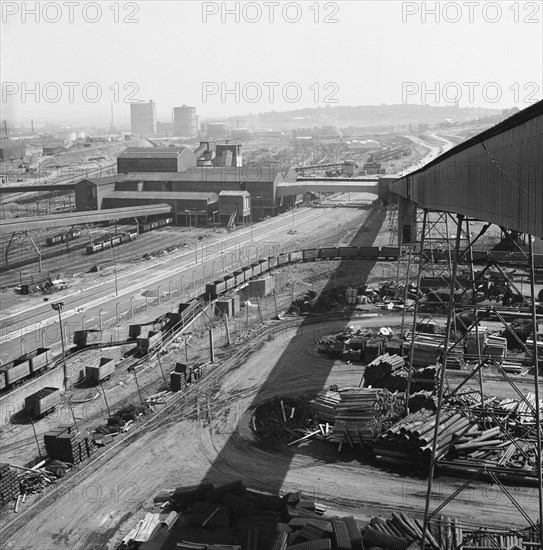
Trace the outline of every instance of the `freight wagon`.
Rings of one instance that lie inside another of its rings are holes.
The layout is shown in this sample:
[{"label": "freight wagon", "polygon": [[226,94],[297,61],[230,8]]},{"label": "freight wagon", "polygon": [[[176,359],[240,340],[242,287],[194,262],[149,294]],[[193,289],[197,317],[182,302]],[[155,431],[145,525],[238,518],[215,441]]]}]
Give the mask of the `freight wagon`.
[{"label": "freight wagon", "polygon": [[48,348],[38,348],[38,349],[28,352],[21,357],[21,359],[29,361],[29,367],[32,374],[36,373],[45,367],[52,362],[52,351]]},{"label": "freight wagon", "polygon": [[60,401],[61,393],[59,388],[49,387],[45,387],[25,398],[25,404],[24,411],[32,418],[38,418],[42,417],[46,414],[53,411]]},{"label": "freight wagon", "polygon": [[340,257],[344,258],[356,256],[358,255],[358,247],[353,246],[351,247],[341,247],[338,249],[338,253]]},{"label": "freight wagon", "polygon": [[5,388],[10,387],[30,375],[30,363],[28,359],[19,358],[5,364],[5,365],[0,366],[0,379],[4,383],[0,382],[0,387]]},{"label": "freight wagon", "polygon": [[62,233],[46,238],[46,246],[53,246],[64,242],[73,240],[79,238],[82,234],[80,230],[75,230],[71,232]]},{"label": "freight wagon", "polygon": [[318,253],[319,249],[306,249],[302,251],[303,258],[302,256],[302,258],[304,262],[309,261],[313,261],[318,258]]},{"label": "freight wagon", "polygon": [[92,383],[97,384],[110,377],[114,373],[115,369],[115,361],[114,359],[102,357],[98,365],[87,365],[85,368],[85,374],[88,381]]},{"label": "freight wagon", "polygon": [[318,249],[318,258],[325,259],[335,258],[339,257],[339,255],[338,248],[322,248]]},{"label": "freight wagon", "polygon": [[136,339],[137,343],[136,349],[140,354],[144,355],[150,353],[160,346],[162,342],[162,333],[159,331],[149,331],[146,336],[141,336]]}]

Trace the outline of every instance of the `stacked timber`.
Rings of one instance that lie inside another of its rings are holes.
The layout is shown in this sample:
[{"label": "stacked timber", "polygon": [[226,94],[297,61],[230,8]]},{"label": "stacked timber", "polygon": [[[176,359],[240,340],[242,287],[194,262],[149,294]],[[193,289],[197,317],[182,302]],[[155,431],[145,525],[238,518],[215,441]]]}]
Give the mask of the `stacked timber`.
[{"label": "stacked timber", "polygon": [[[408,415],[401,421],[379,436],[374,447],[374,453],[378,460],[400,465],[425,464],[429,462],[432,452],[434,432],[437,418],[436,414],[429,411],[425,411]],[[446,455],[456,437],[463,434],[472,428],[473,423],[461,409],[457,410],[443,411],[439,418],[436,454],[437,458]]]},{"label": "stacked timber", "polygon": [[503,362],[507,348],[507,339],[497,336],[492,335],[488,337],[484,352],[485,356],[489,356],[493,358],[493,360],[500,364]]},{"label": "stacked timber", "polygon": [[476,357],[480,354],[483,355],[485,350],[485,347],[487,343],[487,327],[483,326],[478,326],[476,331],[474,327],[467,335],[465,345],[466,354]]},{"label": "stacked timber", "polygon": [[17,474],[10,468],[9,464],[1,463],[0,466],[0,506],[4,506],[13,500],[19,493],[19,484]]},{"label": "stacked timber", "polygon": [[92,438],[77,433],[75,426],[62,426],[54,430],[44,434],[44,441],[47,453],[51,459],[57,460],[75,465],[79,464],[92,456],[96,448],[95,442]]},{"label": "stacked timber", "polygon": [[[127,548],[138,547],[143,550],[172,547],[188,550],[238,550],[242,549],[307,550],[359,550],[373,548],[388,550],[402,550],[421,548],[424,528],[423,522],[419,517],[399,511],[392,512],[390,518],[374,517],[363,523],[351,517],[327,516],[326,511],[299,491],[279,495],[248,488],[239,480],[220,486],[202,485],[162,491],[155,501],[156,505],[173,511],[165,512],[148,512],[122,541]],[[537,546],[538,534],[536,527],[521,531],[479,529],[473,524],[468,530],[455,518],[441,515],[431,518],[428,523],[424,539],[425,545],[433,550],[470,549],[485,549],[506,550],[515,546],[529,550]],[[178,522],[178,512],[185,516]],[[180,501],[175,495],[183,495]]]},{"label": "stacked timber", "polygon": [[325,390],[319,392],[314,399],[309,402],[309,407],[312,413],[318,417],[320,421],[329,422],[335,422],[337,410],[340,399],[340,392]]},{"label": "stacked timber", "polygon": [[[423,367],[433,365],[440,360],[443,354],[445,342],[445,336],[432,334],[417,333],[414,337],[413,354],[413,365]],[[450,342],[447,357],[447,368],[451,368],[455,369],[462,368],[463,364],[464,354],[463,349],[458,345],[453,347]],[[408,333],[407,338],[408,342],[412,338],[412,334]]]},{"label": "stacked timber", "polygon": [[353,388],[345,390],[340,393],[340,400],[337,406],[335,421],[333,429],[333,434],[330,440],[339,443],[340,449],[345,441],[352,447],[359,445],[362,447],[374,438],[374,424],[376,413],[375,406],[378,399],[378,394],[377,390],[361,388]]}]

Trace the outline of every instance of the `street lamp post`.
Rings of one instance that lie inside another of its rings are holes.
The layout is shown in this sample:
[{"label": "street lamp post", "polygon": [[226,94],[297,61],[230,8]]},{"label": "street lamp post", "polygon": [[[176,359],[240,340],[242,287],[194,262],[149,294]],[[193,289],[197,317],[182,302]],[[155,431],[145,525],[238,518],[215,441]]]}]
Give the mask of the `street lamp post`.
[{"label": "street lamp post", "polygon": [[193,270],[192,275],[193,283],[193,287],[195,294],[195,298],[197,294],[196,289],[195,272],[195,270]]},{"label": "street lamp post", "polygon": [[83,330],[85,330],[85,323],[86,315],[82,315],[81,322],[82,331]]},{"label": "street lamp post", "polygon": [[118,294],[118,287],[117,274],[116,261],[115,246],[112,246],[113,257],[114,265],[114,269],[115,289],[115,295],[117,298]]},{"label": "street lamp post", "polygon": [[52,309],[57,311],[59,316],[60,335],[61,337],[62,351],[63,369],[64,385],[65,391],[68,386],[68,377],[67,372],[66,357],[63,328],[61,314],[65,302],[58,302],[51,304]]},{"label": "street lamp post", "polygon": [[169,298],[171,301],[171,293],[172,295],[171,286],[172,282],[171,279],[168,283],[168,290]]},{"label": "street lamp post", "polygon": [[183,281],[184,275],[181,275],[180,278],[180,295],[182,299],[183,291]]},{"label": "street lamp post", "polygon": [[130,306],[131,318],[133,318],[134,314],[133,306],[134,296],[131,296],[130,299]]},{"label": "street lamp post", "polygon": [[215,278],[215,269],[216,261],[213,261],[212,264],[212,276],[214,280]]},{"label": "street lamp post", "polygon": [[99,309],[98,313],[99,325],[99,330],[102,331],[102,320],[101,316],[103,309]]}]

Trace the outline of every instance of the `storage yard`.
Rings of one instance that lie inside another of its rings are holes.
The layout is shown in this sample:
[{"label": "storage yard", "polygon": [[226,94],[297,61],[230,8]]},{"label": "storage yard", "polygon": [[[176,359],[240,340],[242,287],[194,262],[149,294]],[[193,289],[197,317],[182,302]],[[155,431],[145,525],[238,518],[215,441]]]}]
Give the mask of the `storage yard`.
[{"label": "storage yard", "polygon": [[[318,164],[297,167],[312,174],[297,178],[295,168],[266,170],[253,181],[241,168],[241,145],[237,139],[202,141],[194,152],[188,147],[129,148],[118,156],[118,174],[107,178],[86,177],[74,185],[79,213],[2,223],[14,231],[3,249],[7,268],[13,237],[26,238],[40,254],[27,228],[41,231],[40,280],[7,273],[0,372],[1,441],[0,488],[1,548],[101,549],[363,550],[536,550],[541,547],[543,522],[541,394],[542,230],[540,204],[528,209],[523,196],[510,198],[509,177],[501,170],[502,196],[484,175],[488,165],[507,164],[509,148],[532,156],[542,117],[541,103],[506,119],[407,175],[353,181],[358,165],[313,151]],[[362,167],[368,174],[382,174],[381,163],[416,157],[421,139],[395,138],[384,148],[372,140],[351,142],[349,146],[374,149]],[[474,163],[482,172],[445,185],[433,169]],[[84,242],[76,217],[101,224]],[[428,156],[440,153],[449,141],[434,136]],[[153,101],[131,108],[147,121]],[[222,123],[209,123],[208,132],[224,132]],[[44,273],[43,266],[54,266],[58,273]]]}]

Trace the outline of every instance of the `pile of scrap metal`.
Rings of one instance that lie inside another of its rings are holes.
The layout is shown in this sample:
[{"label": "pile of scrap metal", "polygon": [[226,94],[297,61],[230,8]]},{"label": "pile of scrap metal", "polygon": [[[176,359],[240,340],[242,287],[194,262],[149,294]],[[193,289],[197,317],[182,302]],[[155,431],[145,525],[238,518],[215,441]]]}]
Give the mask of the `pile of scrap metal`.
[{"label": "pile of scrap metal", "polygon": [[96,444],[104,446],[112,441],[113,437],[119,434],[119,433],[128,431],[132,423],[143,415],[148,408],[145,406],[139,406],[132,404],[128,404],[109,417],[107,423],[98,426],[92,436],[92,437]]},{"label": "pile of scrap metal", "polygon": [[505,550],[516,547],[523,550],[532,549],[538,533],[531,529],[517,531],[498,529],[478,528],[472,524],[466,527],[459,519],[441,515],[428,520],[426,531],[420,515],[392,512],[390,518],[374,517],[368,522],[349,516],[326,515],[325,509],[299,491],[280,494],[249,488],[240,481],[234,481],[218,486],[207,483],[161,491],[154,498],[155,505],[161,507],[161,512],[148,512],[123,540],[122,549],[159,550],[173,547],[186,550],[257,550],[268,548],[287,550],[360,550],[364,548],[380,548],[386,550],[401,550],[420,548],[424,534],[425,545],[433,550],[451,550],[455,548],[491,548]]},{"label": "pile of scrap metal", "polygon": [[[529,392],[522,400],[487,398],[482,402],[473,397],[458,399],[443,409],[439,419],[437,434],[436,455],[437,464],[440,470],[445,470],[464,476],[484,469],[484,475],[518,483],[532,484],[537,483],[537,457],[534,433],[536,424],[535,415],[535,395]],[[388,464],[402,466],[427,467],[431,459],[437,415],[434,411],[424,410],[408,415],[377,438],[373,451],[377,459]]]},{"label": "pile of scrap metal", "polygon": [[345,359],[349,360],[369,363],[384,352],[401,355],[403,352],[403,342],[399,338],[394,336],[393,330],[387,327],[382,327],[378,331],[351,326],[347,326],[342,332],[335,334],[323,336],[318,339],[318,352],[325,353],[332,359]]},{"label": "pile of scrap metal", "polygon": [[292,397],[277,397],[260,403],[255,409],[251,421],[252,429],[256,437],[267,444],[272,443],[289,446],[310,439],[328,437],[320,429],[318,422],[309,405],[309,396]]}]

